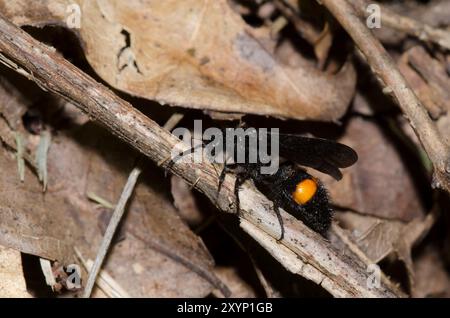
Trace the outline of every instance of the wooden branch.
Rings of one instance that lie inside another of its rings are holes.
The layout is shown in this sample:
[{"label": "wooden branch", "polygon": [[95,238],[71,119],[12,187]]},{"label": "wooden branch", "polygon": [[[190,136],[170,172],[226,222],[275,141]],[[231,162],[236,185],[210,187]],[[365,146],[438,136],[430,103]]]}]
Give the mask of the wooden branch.
[{"label": "wooden branch", "polygon": [[[40,86],[65,98],[89,115],[92,120],[102,124],[110,131],[155,162],[166,165],[174,147],[180,148],[180,140],[135,109],[127,102],[121,99],[104,86],[97,82],[65,60],[54,50],[37,41],[0,15],[0,52],[11,60],[11,68],[16,64],[22,74],[26,74]],[[367,286],[368,274],[358,261],[342,256],[325,239],[282,210],[282,214],[285,221],[285,239],[278,244],[273,238],[279,238],[280,232],[279,224],[272,207],[272,202],[255,190],[251,183],[247,181],[240,192],[241,204],[241,217],[258,229],[256,232],[272,239],[266,241],[265,246],[270,252],[282,248],[314,270],[300,273],[308,279],[315,279],[318,273],[326,279],[326,284],[321,285],[333,295],[353,297],[394,297],[401,294],[397,291],[390,289],[383,283],[380,288],[372,289]],[[217,198],[218,177],[216,168],[210,162],[192,163],[188,155],[169,168],[171,172],[181,177],[207,196],[221,211],[234,213],[234,203],[233,187],[235,178],[228,174]],[[255,235],[254,229],[248,233]],[[189,147],[185,146],[180,150],[185,150]]]},{"label": "wooden branch", "polygon": [[385,87],[384,91],[392,94],[421,142],[434,167],[433,183],[433,187],[438,187],[444,189],[450,193],[450,151],[446,140],[440,134],[435,124],[431,119],[420,101],[409,86],[392,59],[378,40],[373,35],[363,22],[359,18],[355,10],[349,2],[345,0],[321,0],[321,2],[335,17],[352,38],[366,58],[372,70]]}]

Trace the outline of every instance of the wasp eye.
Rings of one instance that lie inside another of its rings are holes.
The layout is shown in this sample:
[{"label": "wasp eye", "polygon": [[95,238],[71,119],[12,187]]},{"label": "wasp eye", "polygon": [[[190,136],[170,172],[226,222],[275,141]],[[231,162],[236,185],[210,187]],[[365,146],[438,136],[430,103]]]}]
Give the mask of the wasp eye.
[{"label": "wasp eye", "polygon": [[294,200],[299,204],[305,204],[311,200],[311,199],[315,194],[317,190],[317,182],[312,179],[305,179],[297,184],[295,190],[292,195]]}]

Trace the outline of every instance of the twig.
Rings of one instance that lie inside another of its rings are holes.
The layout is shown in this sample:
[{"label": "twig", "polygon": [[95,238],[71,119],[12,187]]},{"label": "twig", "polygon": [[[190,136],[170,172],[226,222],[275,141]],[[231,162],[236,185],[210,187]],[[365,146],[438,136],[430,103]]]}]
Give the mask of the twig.
[{"label": "twig", "polygon": [[[366,254],[353,242],[340,226],[336,224],[332,224],[332,230],[339,238],[349,249],[352,252],[356,254],[359,258],[361,260],[368,266],[374,263],[374,262],[370,260]],[[381,273],[381,277],[382,281],[392,289],[398,288],[394,283],[390,281],[386,275],[382,271]]]},{"label": "twig", "polygon": [[117,227],[119,224],[125,211],[125,208],[128,201],[133,192],[136,183],[141,171],[139,168],[135,168],[130,174],[127,181],[120,198],[117,204],[107,228],[102,241],[94,263],[90,270],[87,282],[84,290],[83,297],[85,298],[89,298],[91,294],[94,285],[102,264],[106,255]]},{"label": "twig", "polygon": [[[34,39],[25,32],[12,24],[0,15],[0,51],[34,75],[32,79],[49,90],[68,100],[89,115],[91,119],[104,125],[108,130],[155,162],[166,162],[174,148],[182,152],[190,148],[181,141],[106,88],[44,45]],[[289,250],[292,254],[325,277],[328,283],[321,285],[333,295],[361,297],[393,297],[397,295],[395,290],[391,290],[384,285],[377,289],[371,289],[366,285],[368,273],[357,262],[348,258],[344,258],[326,241],[299,221],[282,210],[282,215],[285,220],[285,239],[278,243],[274,240],[269,242],[270,250],[275,250],[279,247]],[[191,184],[195,184],[195,188],[205,194],[221,211],[234,213],[234,206],[230,203],[234,197],[234,177],[228,174],[221,188],[221,195],[217,196],[218,177],[214,165],[207,161],[199,163],[190,161],[189,156],[185,156],[168,169]],[[271,201],[259,193],[249,182],[245,182],[240,191],[241,205],[241,217],[269,236],[276,239],[280,234],[279,224]]]},{"label": "twig", "polygon": [[[377,4],[380,8],[382,25],[404,32],[409,35],[417,37],[421,40],[435,43],[446,49],[450,49],[450,32],[442,29],[436,28],[421,22],[405,16],[403,16],[392,11],[381,4]],[[361,16],[367,17],[370,13],[366,11],[369,2],[365,0],[350,0],[350,1]]]},{"label": "twig", "polygon": [[171,116],[166,122],[163,127],[165,129],[168,131],[172,131],[184,117],[184,114],[180,113],[175,113],[171,115]]},{"label": "twig", "polygon": [[250,254],[249,257],[251,261],[256,274],[260,283],[264,290],[267,297],[268,298],[281,298],[281,293],[277,290],[274,287],[266,278],[264,274],[254,259]]},{"label": "twig", "polygon": [[[263,247],[277,260],[282,264],[284,268],[294,274],[300,275],[314,282],[329,291],[334,290],[333,296],[338,297],[349,297],[350,295],[339,287],[340,282],[336,277],[332,278],[326,275],[315,267],[302,260],[299,260],[298,255],[285,246],[279,245],[276,244],[276,239],[262,232],[254,225],[244,220],[241,223],[241,227],[259,243]],[[392,294],[386,293],[384,297],[392,297]],[[400,292],[397,296],[401,296]]]},{"label": "twig", "polygon": [[385,87],[384,91],[392,93],[403,112],[417,135],[434,166],[433,186],[442,188],[450,193],[450,152],[447,144],[440,134],[436,126],[429,116],[426,110],[416,96],[398,69],[396,65],[379,41],[375,38],[371,32],[360,19],[352,6],[345,0],[322,0],[321,2],[335,17],[349,34],[366,58],[372,70]]}]

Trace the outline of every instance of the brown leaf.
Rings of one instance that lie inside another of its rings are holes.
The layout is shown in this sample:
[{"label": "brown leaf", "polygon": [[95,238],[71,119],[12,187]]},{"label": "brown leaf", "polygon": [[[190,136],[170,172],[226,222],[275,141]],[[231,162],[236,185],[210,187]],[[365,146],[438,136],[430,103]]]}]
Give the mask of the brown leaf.
[{"label": "brown leaf", "polygon": [[334,204],[365,214],[383,218],[409,221],[424,215],[424,210],[420,198],[420,193],[415,184],[414,179],[405,163],[401,153],[391,138],[377,125],[373,122],[356,116],[350,120],[344,137],[339,140],[355,149],[359,158],[357,163],[344,171],[343,179],[339,183],[329,176],[313,172],[321,177],[329,191]]},{"label": "brown leaf", "polygon": [[[112,86],[134,95],[173,105],[229,113],[247,113],[301,119],[337,120],[344,114],[353,95],[356,79],[353,67],[347,63],[338,74],[327,74],[311,66],[289,67],[278,62],[274,54],[276,43],[270,36],[269,28],[254,29],[248,26],[241,17],[230,8],[226,0],[202,1],[196,0],[136,1],[83,1],[81,7],[81,29],[76,31],[81,40],[88,61],[98,74]],[[31,6],[28,1],[7,1],[1,0],[0,11],[18,25],[43,25],[57,22],[64,26],[67,4],[74,2],[66,0],[34,1]]]},{"label": "brown leaf", "polygon": [[45,196],[42,192],[42,187],[36,177],[26,168],[25,173],[25,183],[21,183],[17,171],[17,163],[13,155],[1,147],[0,152],[0,171],[2,171],[2,178],[0,178],[0,244],[30,254],[53,260],[58,259],[67,264],[74,260],[69,242],[76,242],[80,234],[71,219],[65,219],[60,210],[64,210],[65,205],[64,198],[57,196]]}]

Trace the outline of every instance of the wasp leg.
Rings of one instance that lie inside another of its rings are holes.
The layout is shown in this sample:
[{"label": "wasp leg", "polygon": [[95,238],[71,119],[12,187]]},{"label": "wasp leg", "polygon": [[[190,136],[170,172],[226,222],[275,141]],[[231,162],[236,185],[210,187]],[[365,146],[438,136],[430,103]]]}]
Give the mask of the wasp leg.
[{"label": "wasp leg", "polygon": [[167,164],[166,169],[169,170],[172,168],[175,163],[183,157],[190,154],[194,153],[198,148],[203,146],[203,144],[199,144],[181,153],[176,155],[173,159],[168,158],[163,160],[161,164],[165,163],[165,162],[169,161]]},{"label": "wasp leg", "polygon": [[279,222],[281,229],[281,233],[280,238],[277,239],[277,241],[279,241],[283,240],[284,236],[284,225],[283,220],[281,214],[279,210],[279,206],[274,203],[274,205],[273,207]]},{"label": "wasp leg", "polygon": [[222,186],[225,179],[226,174],[230,169],[226,166],[228,165],[224,164],[223,169],[221,171],[219,178],[219,180],[217,192],[217,196],[218,196]]},{"label": "wasp leg", "polygon": [[240,215],[240,200],[239,193],[240,187],[248,178],[249,177],[245,174],[237,174],[236,177],[235,185],[234,190],[236,205],[236,213],[239,217]]},{"label": "wasp leg", "polygon": [[220,191],[226,176],[227,172],[233,172],[235,168],[235,165],[233,164],[224,164],[224,166],[219,176],[218,191],[217,189],[218,195]]}]

